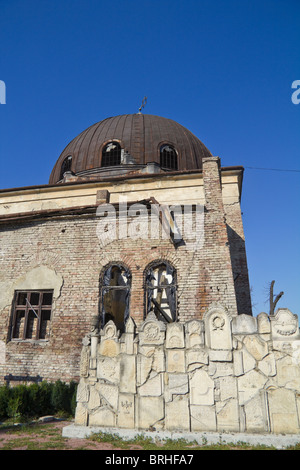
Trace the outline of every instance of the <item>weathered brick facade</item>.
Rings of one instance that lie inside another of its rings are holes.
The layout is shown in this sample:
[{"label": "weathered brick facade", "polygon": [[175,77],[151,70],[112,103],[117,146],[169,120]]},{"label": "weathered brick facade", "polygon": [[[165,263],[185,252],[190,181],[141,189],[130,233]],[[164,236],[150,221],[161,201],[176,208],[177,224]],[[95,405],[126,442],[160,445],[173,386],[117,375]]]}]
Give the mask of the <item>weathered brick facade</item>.
[{"label": "weathered brick facade", "polygon": [[[176,303],[177,321],[182,322],[202,318],[208,307],[215,302],[221,303],[231,318],[242,313],[251,315],[251,307],[246,257],[237,183],[229,183],[236,193],[227,198],[221,185],[228,180],[227,174],[234,174],[234,170],[222,173],[218,157],[202,158],[203,172],[192,173],[181,177],[185,185],[184,190],[171,187],[180,180],[173,179],[170,186],[162,192],[166,201],[193,204],[195,222],[197,204],[204,208],[204,225],[197,228],[201,242],[197,249],[193,249],[190,243],[182,243],[177,246],[162,231],[159,239],[126,237],[104,245],[96,231],[101,217],[97,216],[96,194],[110,194],[115,203],[120,183],[94,186],[93,193],[81,197],[80,206],[73,202],[79,199],[76,192],[83,187],[80,183],[62,186],[60,191],[73,190],[74,196],[57,197],[48,210],[42,210],[48,203],[38,203],[37,196],[30,196],[27,211],[22,206],[23,195],[34,193],[34,189],[16,192],[15,210],[1,216],[1,266],[0,281],[2,293],[0,301],[0,343],[2,347],[0,358],[0,383],[9,382],[51,380],[61,379],[67,381],[79,379],[79,365],[82,340],[100,315],[101,303],[100,288],[105,267],[118,262],[130,270],[131,277],[129,313],[138,327],[144,321],[146,312],[145,287],[146,268],[155,261],[168,262],[176,271]],[[12,308],[15,290],[54,289],[49,333],[46,339],[36,340],[12,338]],[[148,198],[156,193],[168,179],[152,175],[146,180]],[[138,179],[131,179],[128,208],[132,201],[142,200],[145,196]],[[53,189],[45,187],[37,190],[37,194],[47,195]],[[151,202],[146,203],[148,223],[151,210]],[[117,228],[123,215],[117,214]],[[13,196],[2,193],[6,200]],[[180,200],[175,194],[176,190],[180,196]],[[129,216],[128,225],[133,220]]]}]

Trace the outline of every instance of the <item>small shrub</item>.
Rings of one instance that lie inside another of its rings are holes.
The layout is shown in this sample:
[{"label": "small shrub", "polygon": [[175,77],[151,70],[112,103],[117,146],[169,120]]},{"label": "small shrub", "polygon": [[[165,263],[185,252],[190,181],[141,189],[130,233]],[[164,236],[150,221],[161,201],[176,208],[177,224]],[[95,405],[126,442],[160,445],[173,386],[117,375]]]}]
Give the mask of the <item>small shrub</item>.
[{"label": "small shrub", "polygon": [[22,415],[20,411],[21,407],[21,400],[19,396],[15,396],[14,398],[13,396],[9,398],[7,405],[7,416],[13,420],[13,422],[20,421],[22,417]]},{"label": "small shrub", "polygon": [[17,385],[11,389],[11,396],[9,401],[10,407],[9,405],[8,415],[9,417],[13,417],[14,410],[15,409],[20,418],[21,416],[25,417],[25,416],[29,415],[29,387],[25,385]]}]

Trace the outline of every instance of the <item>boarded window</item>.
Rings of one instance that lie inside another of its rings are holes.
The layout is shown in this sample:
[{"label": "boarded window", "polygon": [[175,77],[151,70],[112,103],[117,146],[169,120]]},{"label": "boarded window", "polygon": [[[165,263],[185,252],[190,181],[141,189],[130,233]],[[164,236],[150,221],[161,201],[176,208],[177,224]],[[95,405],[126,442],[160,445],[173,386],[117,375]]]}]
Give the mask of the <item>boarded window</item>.
[{"label": "boarded window", "polygon": [[101,165],[102,167],[106,167],[120,165],[121,163],[121,147],[119,143],[117,142],[109,142],[104,148],[102,152],[102,161]]},{"label": "boarded window", "polygon": [[101,321],[103,327],[108,321],[113,320],[117,327],[117,329],[123,332],[125,327],[125,324],[129,316],[129,304],[131,281],[131,274],[129,270],[123,266],[115,264],[108,267],[105,271],[103,277],[101,289],[101,302],[102,306]]},{"label": "boarded window", "polygon": [[167,263],[158,263],[160,264],[153,265],[146,270],[145,284],[146,290],[146,303],[147,315],[152,309],[160,321],[171,322],[176,321],[177,317],[176,308],[176,273],[173,267]]},{"label": "boarded window", "polygon": [[178,170],[178,163],[176,150],[170,145],[163,145],[160,149],[160,164],[161,168],[163,168],[173,170]]},{"label": "boarded window", "polygon": [[50,332],[50,324],[52,307],[53,291],[16,291],[13,304],[12,317],[11,339],[28,340],[44,340],[49,338]]}]

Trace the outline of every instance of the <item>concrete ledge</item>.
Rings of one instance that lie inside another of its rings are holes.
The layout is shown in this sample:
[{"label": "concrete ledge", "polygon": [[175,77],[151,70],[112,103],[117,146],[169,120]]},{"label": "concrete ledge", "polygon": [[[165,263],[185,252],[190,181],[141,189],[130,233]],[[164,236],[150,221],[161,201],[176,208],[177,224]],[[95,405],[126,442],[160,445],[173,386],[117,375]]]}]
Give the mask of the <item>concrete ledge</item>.
[{"label": "concrete ledge", "polygon": [[245,443],[251,445],[263,445],[279,449],[283,449],[300,443],[300,435],[259,434],[239,433],[194,432],[149,431],[130,429],[108,428],[93,426],[82,426],[73,424],[63,428],[62,432],[62,436],[68,438],[87,438],[92,435],[100,432],[110,434],[114,434],[125,440],[129,440],[134,438],[139,435],[150,438],[154,441],[161,440],[170,439],[174,440],[183,439],[190,442],[195,441],[200,445],[223,444],[232,444]]}]

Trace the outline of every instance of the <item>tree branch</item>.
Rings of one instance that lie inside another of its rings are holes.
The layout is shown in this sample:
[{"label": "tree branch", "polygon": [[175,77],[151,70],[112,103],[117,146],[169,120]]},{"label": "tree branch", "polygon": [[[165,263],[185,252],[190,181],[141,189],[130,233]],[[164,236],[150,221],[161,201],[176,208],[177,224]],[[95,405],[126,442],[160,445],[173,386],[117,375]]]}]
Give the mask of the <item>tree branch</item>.
[{"label": "tree branch", "polygon": [[275,309],[276,306],[281,297],[285,294],[284,293],[282,290],[279,294],[277,294],[274,301],[274,294],[273,292],[275,281],[273,280],[270,285],[270,300],[269,298],[270,304],[270,311],[269,315],[272,316],[274,315]]}]

